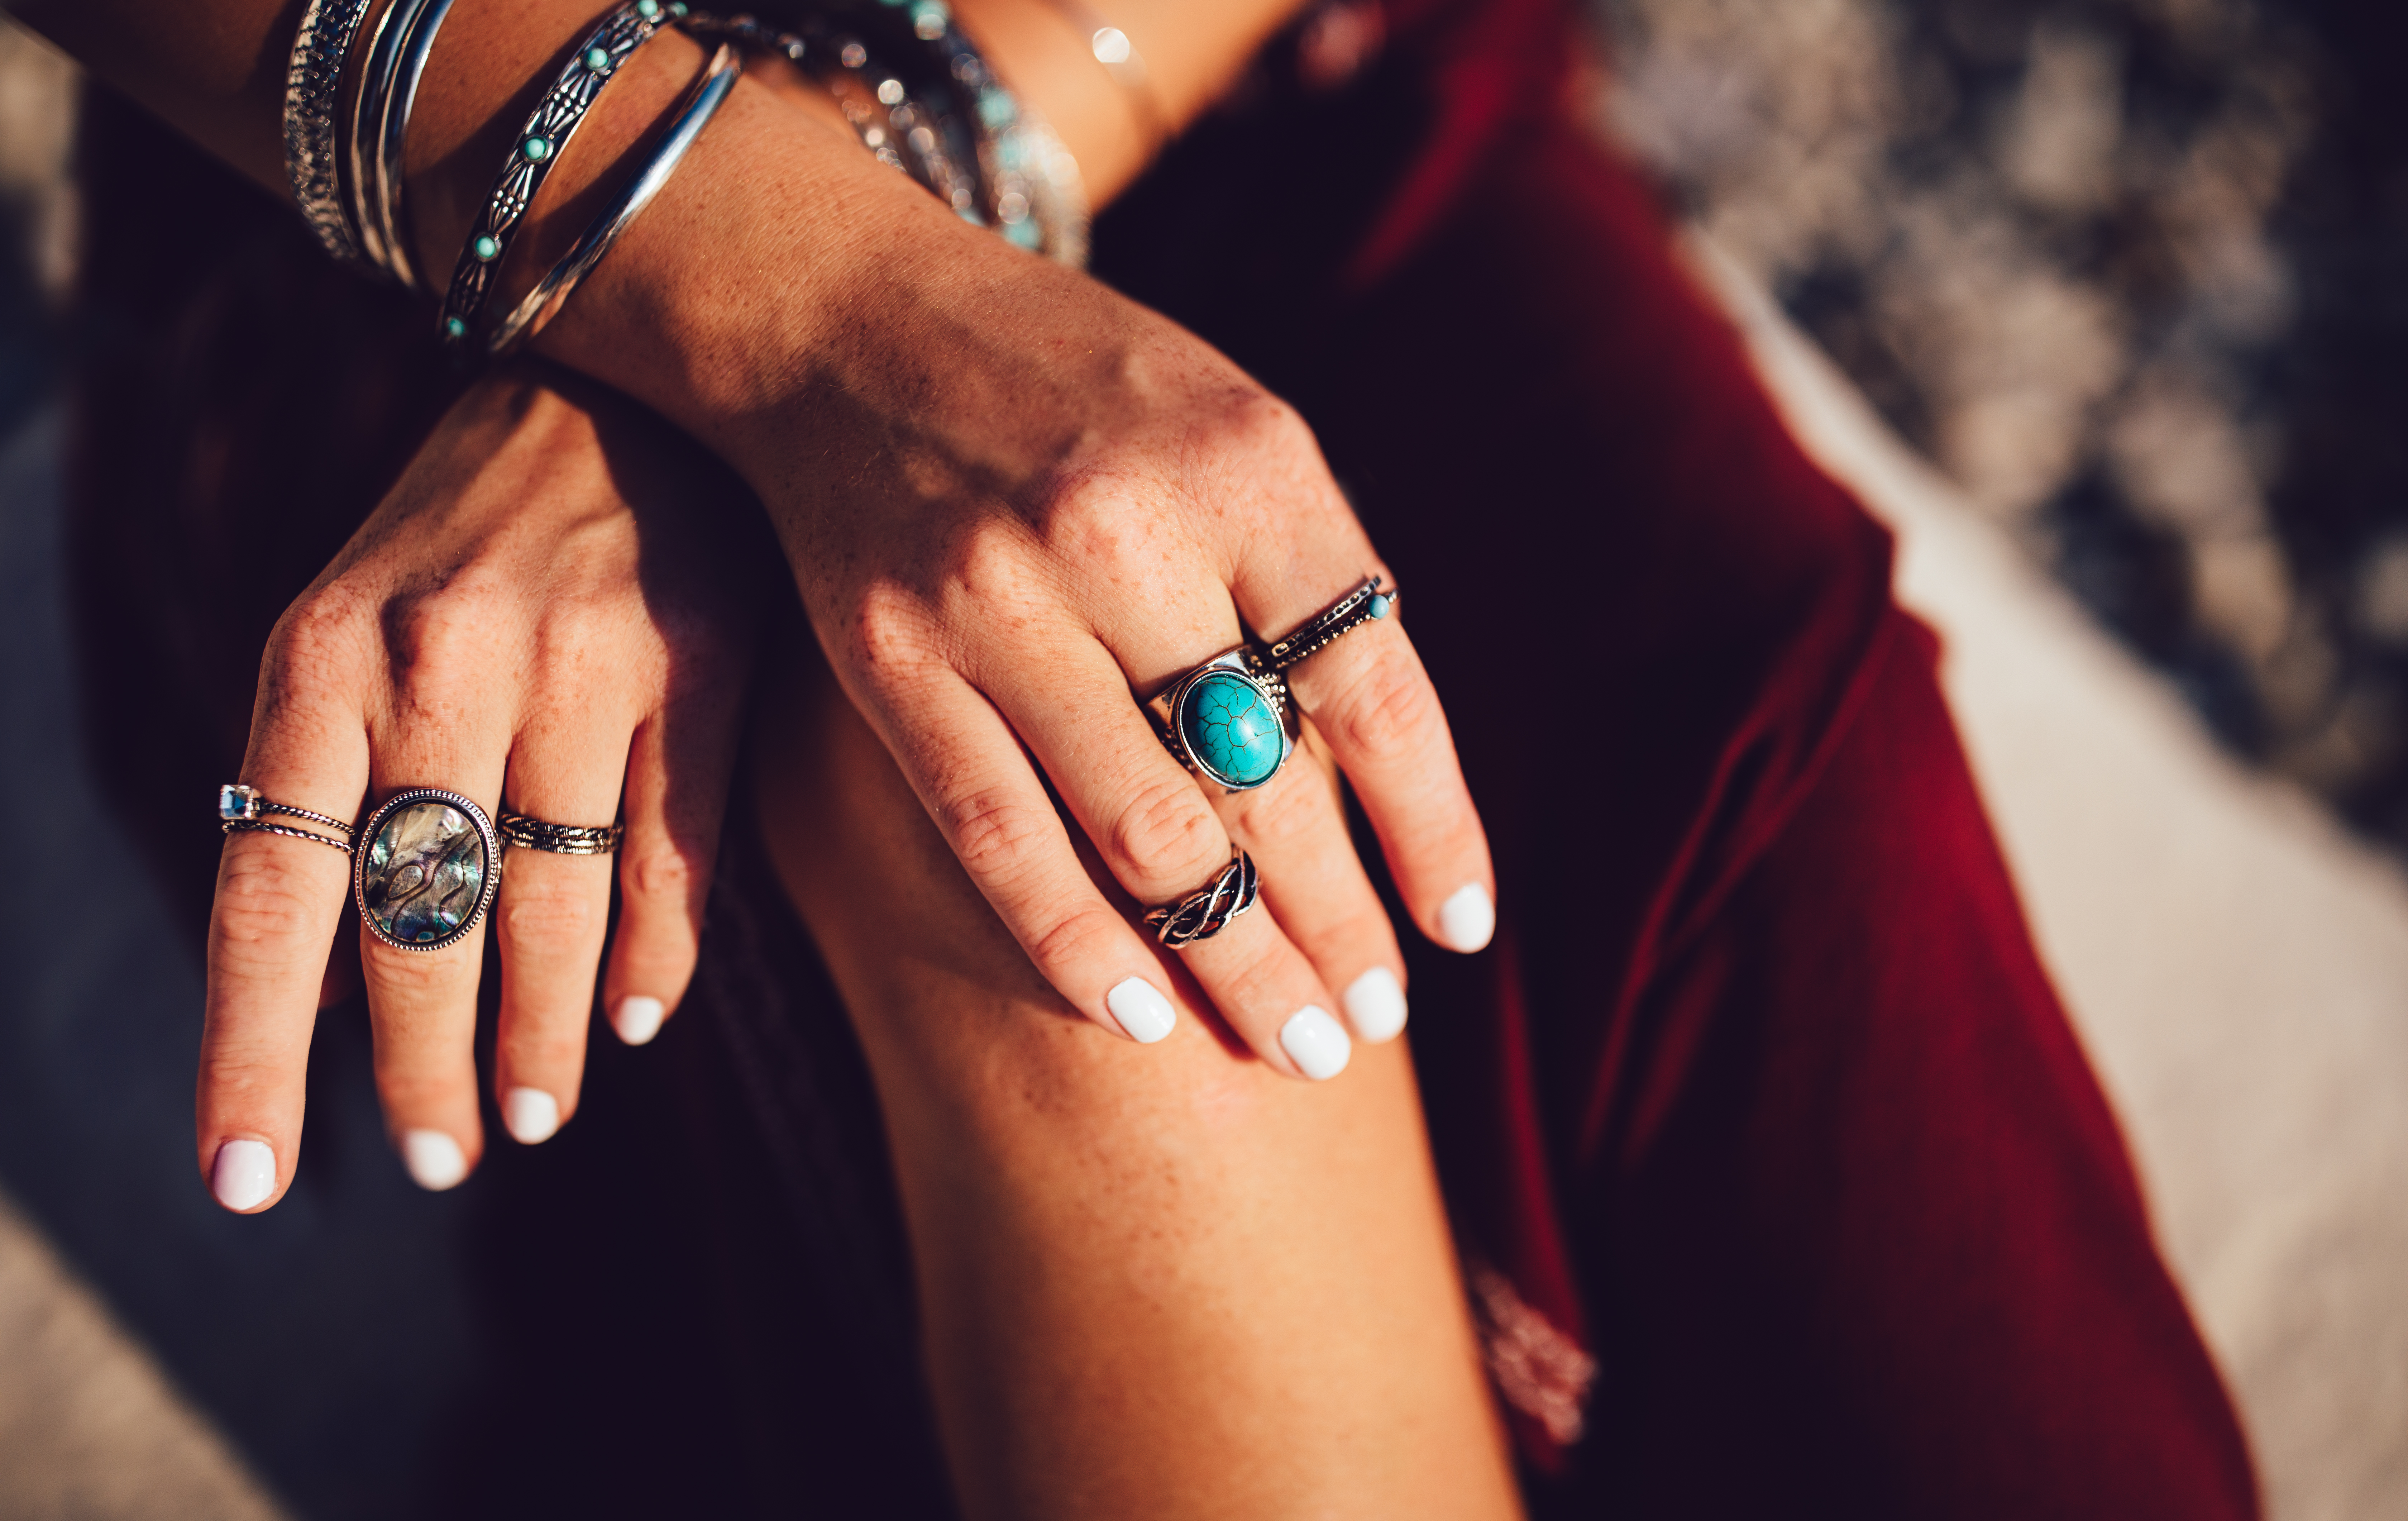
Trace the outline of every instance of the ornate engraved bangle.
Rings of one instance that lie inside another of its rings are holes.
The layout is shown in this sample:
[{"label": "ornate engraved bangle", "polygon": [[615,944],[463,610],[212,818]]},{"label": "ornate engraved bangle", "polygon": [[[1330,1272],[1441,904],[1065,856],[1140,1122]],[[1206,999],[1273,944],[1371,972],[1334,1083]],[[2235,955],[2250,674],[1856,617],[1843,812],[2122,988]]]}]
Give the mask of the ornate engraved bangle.
[{"label": "ornate engraved bangle", "polygon": [[447,17],[453,0],[393,0],[371,36],[360,87],[354,98],[348,157],[351,215],[365,255],[409,290],[423,287],[411,252],[403,206],[405,138],[418,87],[436,39]]},{"label": "ornate engraved bangle", "polygon": [[323,248],[341,262],[363,263],[356,229],[350,223],[340,194],[336,110],[345,59],[372,0],[308,0],[290,57],[283,116],[285,165],[297,207]]},{"label": "ornate engraved bangle", "polygon": [[1282,674],[1362,624],[1387,618],[1400,600],[1400,592],[1382,592],[1382,578],[1373,574],[1312,619],[1261,653],[1261,664],[1273,674]]},{"label": "ornate engraved bangle", "polygon": [[597,216],[576,245],[496,326],[486,343],[489,355],[498,359],[533,339],[563,307],[583,278],[599,263],[624,230],[660,191],[697,136],[724,102],[741,72],[741,55],[732,43],[722,42],[702,73],[675,108],[666,130],[645,166]]},{"label": "ornate engraved bangle", "polygon": [[1175,903],[1155,908],[1145,914],[1143,922],[1165,946],[1178,950],[1212,937],[1255,904],[1259,891],[1259,874],[1250,856],[1241,849],[1233,848],[1232,860],[1206,887]]},{"label": "ornate engraved bangle", "polygon": [[614,10],[579,44],[523,124],[463,249],[440,310],[438,331],[445,344],[464,348],[492,290],[495,273],[510,237],[600,93],[630,53],[687,10],[681,0],[630,0]]},{"label": "ornate engraved bangle", "polygon": [[588,826],[560,825],[524,815],[506,812],[496,822],[496,831],[502,842],[509,847],[529,849],[553,854],[583,855],[613,854],[620,846],[624,827],[618,825]]}]

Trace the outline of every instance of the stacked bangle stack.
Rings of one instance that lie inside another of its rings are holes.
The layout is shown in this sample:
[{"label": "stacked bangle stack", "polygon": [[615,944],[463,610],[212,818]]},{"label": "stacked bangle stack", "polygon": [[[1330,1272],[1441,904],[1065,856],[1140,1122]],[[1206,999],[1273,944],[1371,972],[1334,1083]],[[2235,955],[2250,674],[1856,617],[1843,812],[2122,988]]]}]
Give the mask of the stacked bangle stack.
[{"label": "stacked bangle stack", "polygon": [[[1048,125],[1000,84],[956,25],[945,0],[880,0],[810,15],[796,31],[777,31],[748,16],[723,18],[690,13],[684,0],[629,0],[609,13],[569,54],[517,136],[443,291],[437,320],[441,341],[463,355],[503,356],[535,337],[667,179],[734,87],[745,50],[781,52],[833,93],[866,147],[965,217],[1023,247],[1075,267],[1085,261],[1088,217],[1077,164]],[[285,126],[287,166],[296,202],[323,246],[340,260],[373,266],[413,291],[428,285],[413,256],[403,188],[403,151],[420,83],[452,0],[390,0],[370,33],[349,114],[337,114],[351,50],[377,0],[308,0],[289,65]],[[499,321],[483,321],[504,258],[544,182],[606,85],[642,43],[672,24],[721,45],[658,134],[646,161],[564,257]],[[1106,61],[1119,77],[1132,65],[1133,52]]]}]

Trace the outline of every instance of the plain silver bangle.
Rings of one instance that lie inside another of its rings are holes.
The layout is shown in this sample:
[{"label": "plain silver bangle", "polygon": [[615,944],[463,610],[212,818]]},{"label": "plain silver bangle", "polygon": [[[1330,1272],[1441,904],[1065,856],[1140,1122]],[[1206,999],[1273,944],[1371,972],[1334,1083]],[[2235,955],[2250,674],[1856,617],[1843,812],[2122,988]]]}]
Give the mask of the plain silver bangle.
[{"label": "plain silver bangle", "polygon": [[405,136],[420,81],[452,0],[394,0],[372,33],[361,83],[353,103],[348,157],[351,213],[365,255],[409,290],[423,288],[411,254],[403,204]]},{"label": "plain silver bangle", "polygon": [[336,110],[345,60],[372,0],[308,0],[289,60],[283,120],[286,172],[297,207],[323,248],[340,261],[356,264],[364,262],[355,228],[351,223],[340,194]]},{"label": "plain silver bangle", "polygon": [[489,355],[499,359],[532,340],[559,311],[583,278],[599,263],[624,230],[663,188],[689,149],[731,92],[741,71],[742,54],[732,42],[722,42],[704,70],[681,101],[665,134],[646,165],[590,225],[575,246],[494,329],[486,343]]}]

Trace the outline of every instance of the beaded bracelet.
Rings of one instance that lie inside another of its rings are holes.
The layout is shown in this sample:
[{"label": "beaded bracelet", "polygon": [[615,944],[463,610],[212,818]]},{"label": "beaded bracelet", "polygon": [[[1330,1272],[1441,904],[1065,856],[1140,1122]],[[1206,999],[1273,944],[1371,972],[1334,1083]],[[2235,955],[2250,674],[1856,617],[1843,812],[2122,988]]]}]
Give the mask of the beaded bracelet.
[{"label": "beaded bracelet", "polygon": [[560,309],[581,280],[600,261],[629,224],[664,186],[690,147],[732,91],[741,69],[741,55],[733,44],[724,41],[670,116],[669,124],[646,165],[595,219],[574,248],[541,279],[532,292],[498,324],[486,344],[489,356],[500,358],[533,339]]},{"label": "beaded bracelet", "polygon": [[369,43],[366,65],[350,121],[349,167],[351,217],[366,257],[408,289],[423,288],[412,256],[403,205],[405,139],[419,84],[435,41],[453,0],[394,0],[380,19]]},{"label": "beaded bracelet", "polygon": [[363,252],[340,195],[335,110],[346,57],[372,0],[308,0],[289,60],[283,118],[285,162],[289,181],[300,211],[324,249],[341,262],[358,264]]},{"label": "beaded bracelet", "polygon": [[687,11],[682,0],[629,0],[615,9],[580,43],[525,122],[465,244],[438,316],[438,334],[447,345],[462,350],[493,289],[494,275],[510,236],[602,90],[629,54]]}]

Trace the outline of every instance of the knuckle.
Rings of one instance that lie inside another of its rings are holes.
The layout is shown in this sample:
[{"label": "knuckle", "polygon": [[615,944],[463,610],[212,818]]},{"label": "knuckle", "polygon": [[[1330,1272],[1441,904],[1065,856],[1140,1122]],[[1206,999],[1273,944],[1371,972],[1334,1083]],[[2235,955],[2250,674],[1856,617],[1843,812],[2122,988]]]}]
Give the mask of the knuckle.
[{"label": "knuckle", "polygon": [[494,908],[497,929],[505,940],[523,945],[572,944],[598,937],[604,916],[593,892],[585,884],[532,881],[523,877],[506,883]]},{"label": "knuckle", "polygon": [[848,628],[848,642],[858,664],[867,671],[897,673],[921,666],[930,657],[932,641],[917,599],[902,588],[880,584],[863,592]]},{"label": "knuckle", "polygon": [[982,882],[1004,882],[1025,868],[1059,824],[1048,810],[1042,812],[1014,794],[982,790],[946,802],[938,820],[966,870]]},{"label": "knuckle", "polygon": [[655,847],[632,853],[624,864],[624,888],[630,896],[659,904],[682,905],[690,901],[698,885],[700,874],[686,854],[674,847]]},{"label": "knuckle", "polygon": [[1326,783],[1314,766],[1293,764],[1272,785],[1232,796],[1228,806],[1233,830],[1252,840],[1283,840],[1300,838],[1318,827],[1329,815],[1333,801]]},{"label": "knuckle", "polygon": [[362,667],[371,621],[365,599],[339,579],[311,590],[288,609],[270,636],[264,684],[272,702],[287,702],[306,693],[350,682]]},{"label": "knuckle", "polygon": [[1146,878],[1159,880],[1180,878],[1202,860],[1217,861],[1226,851],[1210,807],[1192,784],[1182,777],[1141,788],[1111,821],[1106,841],[1114,857]]},{"label": "knuckle", "polygon": [[1428,741],[1440,720],[1435,692],[1415,667],[1397,652],[1383,651],[1357,666],[1342,682],[1335,703],[1339,737],[1351,754],[1377,765],[1406,760]]},{"label": "knuckle", "polygon": [[1104,907],[1097,905],[1077,909],[1050,925],[1028,941],[1028,953],[1035,965],[1051,972],[1102,959],[1111,954],[1115,941],[1128,931],[1123,921]]},{"label": "knuckle", "polygon": [[268,860],[265,852],[253,850],[229,854],[222,868],[216,900],[214,937],[222,949],[241,952],[283,951],[316,930],[325,911],[292,875]]}]

